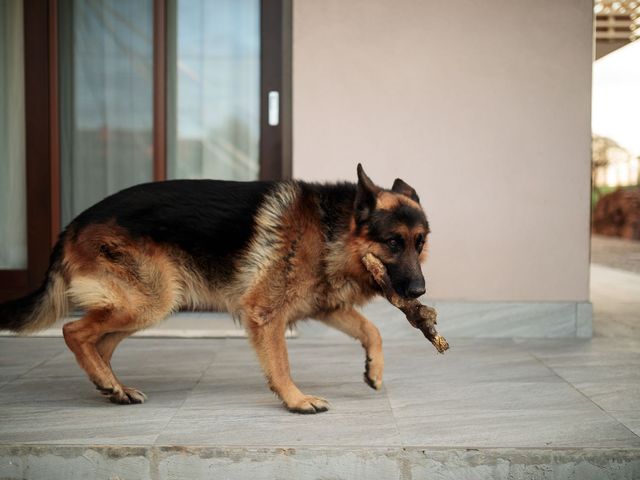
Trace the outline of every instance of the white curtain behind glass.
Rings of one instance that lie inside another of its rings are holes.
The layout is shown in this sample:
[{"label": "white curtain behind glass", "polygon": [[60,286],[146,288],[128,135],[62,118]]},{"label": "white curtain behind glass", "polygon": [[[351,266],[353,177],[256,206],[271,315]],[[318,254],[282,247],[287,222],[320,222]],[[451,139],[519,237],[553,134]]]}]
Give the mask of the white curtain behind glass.
[{"label": "white curtain behind glass", "polygon": [[153,81],[152,72],[152,17],[153,11],[152,0],[59,0],[60,36],[60,73],[62,220],[64,226],[80,212],[110,194],[132,185],[152,180],[152,98]]},{"label": "white curtain behind glass", "polygon": [[24,90],[23,14],[22,0],[0,0],[0,7],[0,269],[24,269],[27,265],[26,232],[26,200]]},{"label": "white curtain behind glass", "polygon": [[168,174],[170,178],[204,178],[246,180],[257,179],[259,171],[260,0],[168,0]]}]

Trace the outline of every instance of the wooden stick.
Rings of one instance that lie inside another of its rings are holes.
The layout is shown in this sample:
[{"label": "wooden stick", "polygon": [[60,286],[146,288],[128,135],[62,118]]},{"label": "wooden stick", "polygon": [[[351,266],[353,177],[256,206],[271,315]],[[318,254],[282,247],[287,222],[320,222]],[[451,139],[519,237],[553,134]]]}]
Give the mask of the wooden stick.
[{"label": "wooden stick", "polygon": [[385,267],[377,257],[368,252],[362,259],[363,263],[367,269],[381,288],[384,295],[388,300],[392,304],[403,312],[410,323],[413,327],[421,330],[424,335],[434,346],[439,353],[444,353],[449,347],[448,343],[444,337],[440,336],[436,330],[435,326],[437,322],[437,313],[435,309],[422,304],[416,299],[405,298],[399,295],[392,286],[391,281]]}]

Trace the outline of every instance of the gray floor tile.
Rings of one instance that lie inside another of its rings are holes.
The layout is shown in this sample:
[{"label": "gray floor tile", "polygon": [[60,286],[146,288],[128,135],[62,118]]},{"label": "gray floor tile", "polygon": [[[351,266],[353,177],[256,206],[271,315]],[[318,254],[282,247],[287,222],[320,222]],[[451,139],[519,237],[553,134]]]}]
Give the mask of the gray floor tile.
[{"label": "gray floor tile", "polygon": [[640,412],[640,382],[625,383],[609,381],[610,382],[578,382],[574,386],[595,403],[605,410],[634,410]]},{"label": "gray floor tile", "polygon": [[[21,378],[13,381],[5,388],[0,391],[0,406],[16,406],[25,405],[41,407],[72,406],[98,406],[109,404],[109,400],[98,392],[93,384],[88,379],[81,377],[57,378]],[[183,403],[197,382],[199,376],[175,378],[157,377],[131,377],[125,376],[119,378],[125,385],[137,388],[145,393],[149,397],[142,408],[178,407]]]},{"label": "gray floor tile", "polygon": [[420,415],[398,415],[395,411],[400,435],[404,446],[459,446],[472,448],[507,447],[640,447],[640,438],[632,433],[623,425],[602,412],[596,411],[555,410],[545,409],[529,409],[527,410],[503,410],[461,411]]},{"label": "gray floor tile", "polygon": [[78,365],[72,352],[67,349],[60,352],[60,354],[45,362],[36,369],[31,370],[24,375],[24,378],[47,378],[51,379],[63,377],[69,377],[86,378],[86,375]]},{"label": "gray floor tile", "polygon": [[265,408],[270,411],[274,409],[280,408],[281,402],[268,388],[265,382],[261,383],[257,380],[250,382],[234,382],[228,383],[212,382],[208,380],[203,380],[198,385],[189,395],[182,408],[194,410],[199,409],[213,411],[225,411],[239,413],[245,412],[249,413],[256,410]]},{"label": "gray floor tile", "polygon": [[[125,342],[114,357],[114,369],[124,383],[142,389],[150,396],[147,404],[135,406],[114,406],[98,394],[59,339],[42,339],[21,343],[22,339],[4,338],[1,369],[21,375],[0,388],[0,443],[150,444],[262,446],[326,445],[468,447],[638,447],[637,387],[639,383],[633,364],[635,343],[623,341],[528,341],[459,339],[445,355],[439,355],[422,337],[385,341],[385,382],[381,391],[371,390],[362,380],[365,354],[357,342],[347,338],[302,338],[289,341],[292,376],[304,393],[326,397],[331,403],[331,411],[313,417],[288,413],[267,386],[254,352],[246,340],[133,340]],[[31,357],[22,356],[21,347],[34,352]]]},{"label": "gray floor tile", "polygon": [[0,387],[8,382],[25,374],[43,362],[59,354],[65,350],[67,345],[60,339],[27,338],[15,337],[0,337]]},{"label": "gray floor tile", "polygon": [[34,444],[43,443],[93,445],[107,444],[148,445],[153,443],[162,429],[175,413],[175,409],[169,408],[148,409],[141,405],[130,405],[124,406],[107,403],[103,405],[92,407],[86,406],[44,407],[5,407],[0,410],[0,443],[25,443]]},{"label": "gray floor tile", "polygon": [[554,382],[524,383],[514,381],[510,382],[436,383],[421,383],[411,384],[410,382],[389,380],[386,384],[389,399],[394,412],[398,416],[404,417],[428,415],[435,413],[447,413],[478,411],[527,410],[539,409],[541,411],[562,409],[586,412],[599,411],[597,406],[574,388],[566,383]]},{"label": "gray floor tile", "polygon": [[0,404],[4,407],[17,407],[25,405],[31,407],[60,407],[65,405],[72,407],[81,405],[86,406],[90,405],[97,406],[109,401],[99,393],[91,382],[84,378],[75,377],[73,378],[20,378],[13,381],[0,391]]},{"label": "gray floor tile", "polygon": [[579,339],[534,339],[518,340],[518,344],[543,360],[548,356],[561,356],[565,355],[569,356],[582,353],[587,354],[593,353],[597,354],[612,353],[640,353],[640,338],[623,336],[614,338],[604,337],[595,337],[587,340]]},{"label": "gray floor tile", "polygon": [[[238,413],[243,412],[249,413],[258,406],[270,409],[281,408],[281,402],[268,388],[265,381],[261,378],[243,379],[219,381],[218,379],[207,377],[202,380],[188,397],[184,404],[184,408],[214,410],[224,410]],[[362,381],[338,383],[329,381],[320,383],[311,381],[297,381],[297,385],[306,394],[320,396],[331,402],[331,410],[343,414],[354,414],[374,410],[390,410],[385,390],[377,391],[372,389]]]},{"label": "gray floor tile", "polygon": [[635,366],[640,370],[640,352],[601,352],[597,351],[592,351],[576,353],[567,353],[541,356],[537,356],[544,364],[553,368],[558,367],[592,367],[607,366],[611,367],[620,366]]},{"label": "gray floor tile", "polygon": [[[148,340],[131,340],[132,345],[127,345],[127,340],[115,351],[112,362],[112,367],[117,376],[137,375],[142,376],[165,376],[169,378],[179,378],[184,375],[190,376],[202,373],[213,360],[216,354],[216,350],[202,343],[183,347],[175,343],[183,340],[165,340],[166,345],[159,347],[155,345],[145,345]],[[78,365],[73,354],[67,349],[34,370],[28,372],[25,376],[31,378],[86,377],[86,375]]]},{"label": "gray floor tile", "polygon": [[385,446],[400,445],[398,434],[393,417],[389,411],[363,411],[357,414],[344,414],[328,411],[321,415],[307,415],[291,414],[283,409],[264,406],[238,416],[222,411],[210,411],[183,409],[174,417],[157,440],[158,445],[210,445],[231,446],[235,445],[256,446],[299,446],[303,445],[324,446]]},{"label": "gray floor tile", "polygon": [[552,367],[553,371],[568,382],[576,384],[581,383],[595,383],[599,382],[608,383],[640,383],[640,366],[636,365],[617,365],[613,366],[605,365],[595,365],[591,366],[566,366]]},{"label": "gray floor tile", "polygon": [[385,374],[386,379],[404,380],[416,382],[460,382],[464,383],[481,382],[558,382],[563,381],[537,360],[525,352],[509,352],[503,353],[495,352],[490,354],[455,352],[437,355],[430,352],[414,351],[408,348],[401,351],[393,349],[387,349],[385,356],[386,361]]},{"label": "gray floor tile", "polygon": [[33,338],[25,337],[0,337],[0,366],[9,366],[38,363],[58,353],[67,348],[62,339]]},{"label": "gray floor tile", "polygon": [[634,409],[636,410],[615,411],[607,412],[609,413],[620,422],[637,435],[640,436],[640,409]]},{"label": "gray floor tile", "polygon": [[32,366],[27,365],[23,366],[16,366],[0,367],[0,390],[10,382],[20,377],[28,372],[34,367]]}]

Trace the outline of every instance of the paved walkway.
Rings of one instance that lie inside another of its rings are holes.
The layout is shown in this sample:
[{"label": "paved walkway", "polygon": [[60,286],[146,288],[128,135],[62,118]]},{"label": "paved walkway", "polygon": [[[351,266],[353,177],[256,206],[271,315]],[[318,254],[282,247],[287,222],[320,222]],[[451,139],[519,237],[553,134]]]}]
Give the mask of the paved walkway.
[{"label": "paved walkway", "polygon": [[422,478],[440,473],[440,478],[586,478],[640,478],[640,340],[629,338],[597,338],[591,341],[567,340],[528,341],[451,339],[452,349],[442,357],[418,334],[415,339],[386,341],[386,382],[381,392],[373,391],[361,381],[364,358],[361,346],[348,339],[294,339],[289,341],[293,376],[305,392],[327,397],[334,407],[327,413],[308,416],[288,414],[266,388],[253,353],[245,340],[129,339],[114,356],[114,369],[125,383],[140,388],[150,396],[145,405],[117,406],[100,397],[81,371],[60,338],[0,338],[0,478],[196,478],[212,472],[249,478]]},{"label": "paved walkway", "polygon": [[640,242],[621,239],[614,237],[609,237],[596,235],[592,235],[591,240],[591,259],[592,263],[608,267],[640,274]]},{"label": "paved walkway", "polygon": [[594,335],[616,338],[634,338],[640,341],[640,274],[633,273],[596,264],[591,264],[591,300],[593,304],[594,320]]}]

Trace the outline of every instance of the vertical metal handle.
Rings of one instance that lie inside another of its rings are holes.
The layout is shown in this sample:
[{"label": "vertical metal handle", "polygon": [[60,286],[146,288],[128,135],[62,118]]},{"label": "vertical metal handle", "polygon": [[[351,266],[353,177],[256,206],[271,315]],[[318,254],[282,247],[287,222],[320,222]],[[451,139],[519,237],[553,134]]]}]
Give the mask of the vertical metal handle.
[{"label": "vertical metal handle", "polygon": [[271,126],[277,126],[279,123],[279,91],[270,91],[268,94],[268,124]]}]

